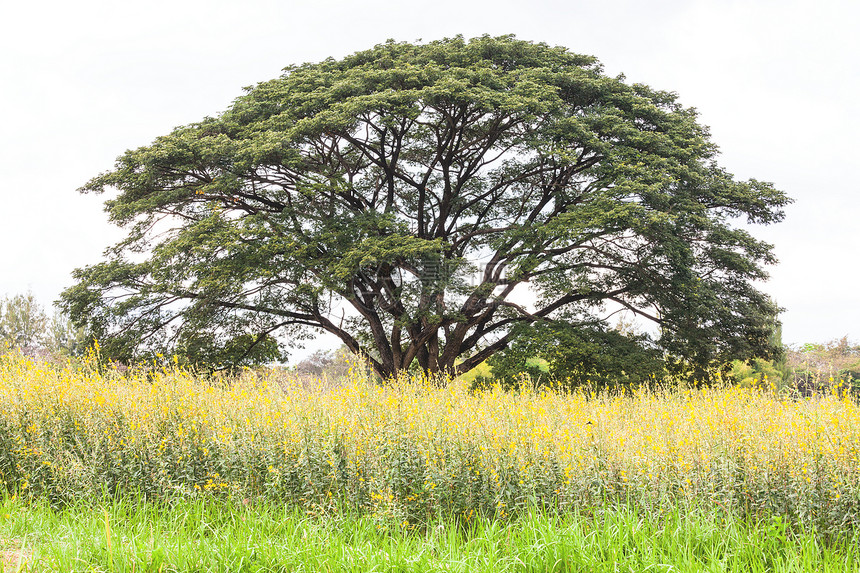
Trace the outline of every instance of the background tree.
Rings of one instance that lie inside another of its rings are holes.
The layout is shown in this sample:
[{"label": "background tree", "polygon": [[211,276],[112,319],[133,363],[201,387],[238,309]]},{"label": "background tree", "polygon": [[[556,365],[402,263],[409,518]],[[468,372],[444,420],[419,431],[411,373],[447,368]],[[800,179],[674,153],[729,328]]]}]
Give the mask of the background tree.
[{"label": "background tree", "polygon": [[45,345],[48,350],[55,355],[63,355],[76,357],[84,355],[93,340],[84,328],[75,326],[69,318],[60,312],[55,312],[45,328]]},{"label": "background tree", "polygon": [[46,351],[54,355],[79,356],[84,353],[92,339],[83,328],[75,326],[66,315],[57,312],[49,319],[43,307],[31,292],[0,298],[0,352],[4,347],[17,348],[27,353],[44,355]]},{"label": "background tree", "polygon": [[27,350],[43,346],[46,341],[46,331],[48,324],[48,319],[42,307],[38,302],[33,294],[28,292],[27,294],[18,294],[11,297],[7,296],[0,300],[0,340],[9,346]]},{"label": "background tree", "polygon": [[298,363],[294,370],[298,375],[306,377],[320,377],[324,376],[333,380],[341,380],[347,377],[350,369],[355,365],[354,359],[349,350],[342,346],[335,350],[320,350],[313,353],[309,356]]},{"label": "background tree", "polygon": [[794,385],[802,392],[808,394],[828,390],[841,382],[850,386],[856,394],[860,394],[860,345],[849,340],[847,336],[824,343],[811,343],[790,347],[787,353],[787,369]]},{"label": "background tree", "polygon": [[[509,37],[457,38],[420,45],[390,42],[345,58],[288,68],[280,78],[252,87],[223,114],[185,127],[120,157],[114,170],[89,181],[83,192],[119,191],[105,204],[111,220],[129,229],[127,238],[108,251],[107,261],[76,271],[77,284],[63,292],[63,305],[73,319],[99,337],[104,352],[119,360],[176,348],[191,359],[235,363],[276,360],[282,345],[314,329],[335,334],[352,352],[366,354],[379,376],[388,377],[416,361],[424,371],[468,371],[515,340],[518,325],[551,318],[577,327],[600,319],[608,302],[659,323],[661,348],[705,369],[714,363],[768,352],[768,328],[776,309],[751,283],[767,277],[762,265],[774,262],[770,246],[731,224],[738,216],[762,225],[781,220],[787,197],[765,182],[738,182],[715,163],[716,149],[694,111],[677,104],[676,95],[604,75],[596,58]],[[526,286],[535,294],[535,304],[523,303]]]}]

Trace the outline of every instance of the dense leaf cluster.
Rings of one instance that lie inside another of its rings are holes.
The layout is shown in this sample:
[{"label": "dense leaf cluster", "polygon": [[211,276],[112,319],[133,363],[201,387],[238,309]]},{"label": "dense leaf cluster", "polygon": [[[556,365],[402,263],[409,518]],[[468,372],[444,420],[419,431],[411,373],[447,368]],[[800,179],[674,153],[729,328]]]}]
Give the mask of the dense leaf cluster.
[{"label": "dense leaf cluster", "polygon": [[596,325],[577,327],[559,321],[520,325],[517,337],[509,347],[490,358],[493,380],[514,387],[527,375],[531,384],[553,386],[567,389],[583,387],[593,390],[650,386],[655,387],[663,383],[673,366],[644,334],[630,334]]}]

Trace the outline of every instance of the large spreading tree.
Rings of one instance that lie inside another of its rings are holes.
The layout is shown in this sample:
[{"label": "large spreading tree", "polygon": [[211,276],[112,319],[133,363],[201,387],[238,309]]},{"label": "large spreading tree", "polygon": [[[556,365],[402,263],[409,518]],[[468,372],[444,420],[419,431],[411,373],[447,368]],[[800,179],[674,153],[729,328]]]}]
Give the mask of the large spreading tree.
[{"label": "large spreading tree", "polygon": [[415,364],[427,372],[465,372],[508,345],[524,325],[549,320],[592,329],[613,309],[625,308],[659,325],[658,346],[668,355],[702,366],[766,353],[776,309],[754,283],[766,277],[764,266],[774,262],[771,246],[754,238],[743,224],[779,222],[788,198],[766,182],[736,180],[715,162],[717,149],[692,109],[681,106],[673,94],[605,75],[596,58],[509,37],[455,38],[420,45],[389,42],[345,58],[287,68],[282,76],[249,89],[222,114],[176,130],[118,158],[115,169],[91,180],[82,191],[116,193],[105,205],[111,220],[129,230],[126,239],[106,251],[106,261],[75,271],[76,284],[63,293],[63,306],[78,324],[86,324],[110,356],[125,361],[156,352],[173,352],[197,362],[237,364],[278,360],[284,346],[317,330],[335,334],[351,351],[365,355],[380,376],[389,377]]}]

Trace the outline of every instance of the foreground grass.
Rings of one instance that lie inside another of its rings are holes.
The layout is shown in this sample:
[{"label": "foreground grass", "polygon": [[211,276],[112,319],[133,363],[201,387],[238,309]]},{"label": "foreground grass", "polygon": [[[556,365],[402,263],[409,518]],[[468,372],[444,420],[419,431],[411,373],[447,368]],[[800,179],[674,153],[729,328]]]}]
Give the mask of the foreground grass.
[{"label": "foreground grass", "polygon": [[860,572],[855,537],[824,546],[812,532],[790,532],[778,518],[754,523],[699,513],[644,517],[629,509],[614,509],[587,516],[575,512],[556,517],[542,512],[528,512],[506,523],[478,518],[467,527],[459,527],[450,520],[442,520],[419,532],[366,516],[309,516],[300,510],[272,504],[247,505],[203,500],[158,504],[139,499],[106,505],[80,504],[57,511],[45,503],[26,503],[7,497],[0,506],[0,535],[7,545],[6,571],[158,571],[162,572],[351,571],[545,572],[737,571]]}]

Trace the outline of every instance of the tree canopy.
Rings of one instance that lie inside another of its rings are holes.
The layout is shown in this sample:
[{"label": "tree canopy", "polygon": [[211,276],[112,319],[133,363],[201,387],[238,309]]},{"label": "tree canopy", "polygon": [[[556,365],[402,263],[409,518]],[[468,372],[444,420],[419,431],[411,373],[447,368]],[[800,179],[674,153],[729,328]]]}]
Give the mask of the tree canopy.
[{"label": "tree canopy", "polygon": [[598,324],[613,307],[627,309],[658,324],[661,350],[700,365],[766,353],[775,307],[754,285],[774,260],[771,246],[756,239],[738,221],[766,224],[781,220],[788,198],[769,183],[736,180],[715,162],[717,150],[693,110],[678,104],[676,95],[605,75],[596,58],[507,36],[446,39],[419,45],[391,41],[345,58],[289,67],[279,78],[250,87],[221,115],[182,127],[118,158],[115,168],[89,181],[83,192],[116,192],[105,204],[111,221],[128,229],[127,238],[107,250],[105,261],[75,271],[76,284],[62,293],[62,307],[100,339],[102,352],[127,361],[150,352],[174,352],[191,360],[232,364],[277,360],[286,345],[319,330],[333,333],[353,352],[365,354],[378,374],[387,377],[415,363],[427,372],[466,372],[512,342],[523,325],[550,319],[585,328]]}]

